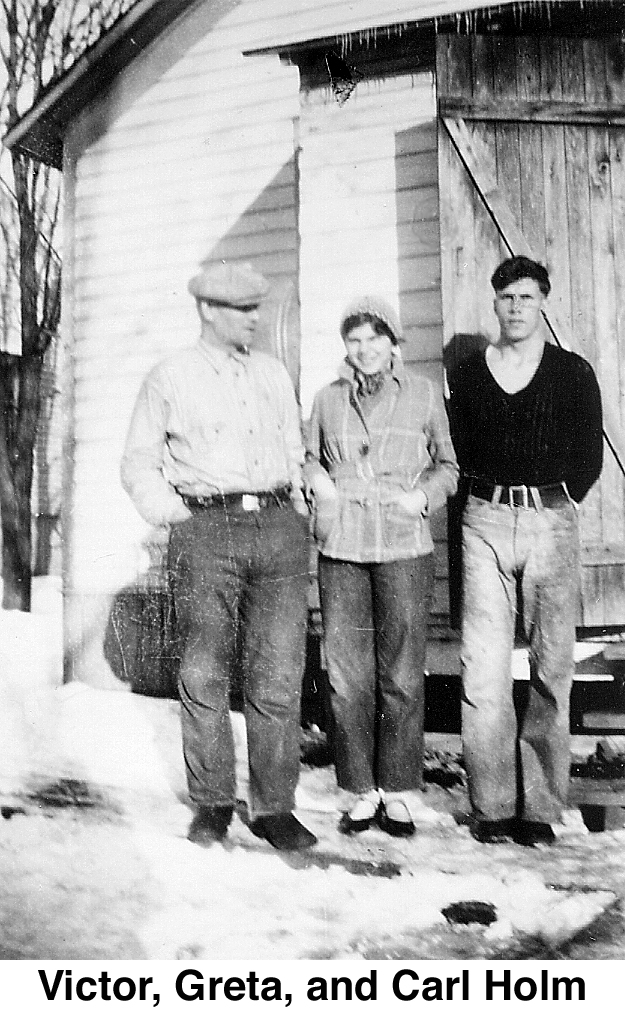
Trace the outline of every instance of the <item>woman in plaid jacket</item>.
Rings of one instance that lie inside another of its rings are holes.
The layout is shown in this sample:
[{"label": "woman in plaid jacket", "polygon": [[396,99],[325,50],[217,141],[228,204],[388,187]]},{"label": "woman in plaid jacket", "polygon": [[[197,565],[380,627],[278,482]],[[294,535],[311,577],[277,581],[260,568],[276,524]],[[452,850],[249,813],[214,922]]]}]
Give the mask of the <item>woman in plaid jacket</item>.
[{"label": "woman in plaid jacket", "polygon": [[316,394],[311,417],[305,477],[319,553],[319,583],[334,724],[334,745],[338,785],[348,794],[348,805],[339,825],[344,834],[366,830],[375,822],[390,835],[409,836],[415,832],[415,818],[422,819],[428,811],[422,803],[424,674],[426,632],[433,577],[433,547],[429,519],[456,489],[458,471],[441,394],[431,381],[404,366],[401,355],[402,330],[396,311],[383,299],[368,296],[351,303],[342,316],[340,329],[347,355],[336,380]]}]

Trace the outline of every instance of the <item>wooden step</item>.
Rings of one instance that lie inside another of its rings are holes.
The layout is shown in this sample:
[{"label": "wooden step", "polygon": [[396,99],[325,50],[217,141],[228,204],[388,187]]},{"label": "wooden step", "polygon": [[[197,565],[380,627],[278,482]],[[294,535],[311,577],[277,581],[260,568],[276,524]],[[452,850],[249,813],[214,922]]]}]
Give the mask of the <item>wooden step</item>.
[{"label": "wooden step", "polygon": [[615,662],[621,662],[625,663],[625,642],[611,642],[606,644],[603,654],[606,661]]},{"label": "wooden step", "polygon": [[[616,645],[609,642],[593,641],[578,641],[575,646],[575,681],[591,682],[611,682],[623,675],[617,665],[621,660],[617,649],[622,647],[625,656],[625,646]],[[431,637],[428,641],[426,660],[426,671],[432,676],[459,676],[461,671],[460,650],[460,638],[453,631],[442,637]],[[512,657],[512,675],[515,680],[529,680],[529,665],[528,650],[524,648],[515,648]]]},{"label": "wooden step", "polygon": [[625,806],[625,780],[618,780],[596,779],[577,777],[570,778],[568,802],[573,805],[586,804]]}]

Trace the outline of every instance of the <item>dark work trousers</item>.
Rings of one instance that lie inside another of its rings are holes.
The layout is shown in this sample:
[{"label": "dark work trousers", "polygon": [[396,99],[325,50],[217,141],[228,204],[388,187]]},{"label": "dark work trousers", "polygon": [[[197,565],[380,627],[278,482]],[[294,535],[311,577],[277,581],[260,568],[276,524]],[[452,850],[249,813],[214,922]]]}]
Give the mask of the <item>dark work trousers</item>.
[{"label": "dark work trousers", "polygon": [[299,737],[301,685],[305,661],[309,556],[307,521],[295,512],[290,501],[282,505],[273,503],[254,512],[215,505],[196,512],[191,519],[172,526],[168,557],[169,579],[173,594],[178,635],[182,649],[179,683],[184,754],[190,798],[200,806],[232,805],[236,800],[235,751],[229,712],[230,691],[235,675],[242,678],[250,773],[250,817],[291,812],[299,773]]},{"label": "dark work trousers", "polygon": [[382,563],[359,563],[319,557],[319,577],[327,662],[335,730],[334,736],[337,782],[341,788],[359,794],[375,788],[396,792],[420,789],[422,785],[423,763],[424,672],[427,628],[433,575],[433,555]]}]

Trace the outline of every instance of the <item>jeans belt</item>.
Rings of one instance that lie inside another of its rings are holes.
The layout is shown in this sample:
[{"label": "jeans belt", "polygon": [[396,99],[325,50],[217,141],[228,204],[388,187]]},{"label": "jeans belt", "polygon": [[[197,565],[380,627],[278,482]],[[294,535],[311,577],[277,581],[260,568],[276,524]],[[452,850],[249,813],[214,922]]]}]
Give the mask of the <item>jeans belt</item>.
[{"label": "jeans belt", "polygon": [[470,482],[469,493],[478,498],[487,500],[495,505],[506,505],[512,508],[533,509],[553,508],[571,502],[563,482],[535,486],[519,485],[505,486],[474,478]]},{"label": "jeans belt", "polygon": [[235,492],[231,493],[219,493],[203,496],[193,496],[181,494],[185,504],[191,511],[199,511],[217,507],[222,509],[241,510],[248,512],[255,511],[273,505],[282,506],[290,501],[290,486],[283,486],[275,489],[250,493]]}]

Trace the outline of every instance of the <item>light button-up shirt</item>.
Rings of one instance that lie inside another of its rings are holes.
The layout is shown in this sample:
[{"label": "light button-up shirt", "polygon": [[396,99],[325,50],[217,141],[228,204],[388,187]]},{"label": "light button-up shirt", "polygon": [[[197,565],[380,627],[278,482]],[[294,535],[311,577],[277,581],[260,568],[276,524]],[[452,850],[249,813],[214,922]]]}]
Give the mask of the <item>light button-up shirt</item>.
[{"label": "light button-up shirt", "polygon": [[303,451],[299,411],[290,377],[281,362],[261,352],[252,351],[249,355],[226,351],[200,340],[195,346],[178,352],[155,367],[147,376],[138,395],[129,430],[121,467],[122,482],[142,516],[152,524],[163,525],[189,516],[182,496],[205,496],[218,493],[266,491],[291,484],[296,494],[300,492]]}]

